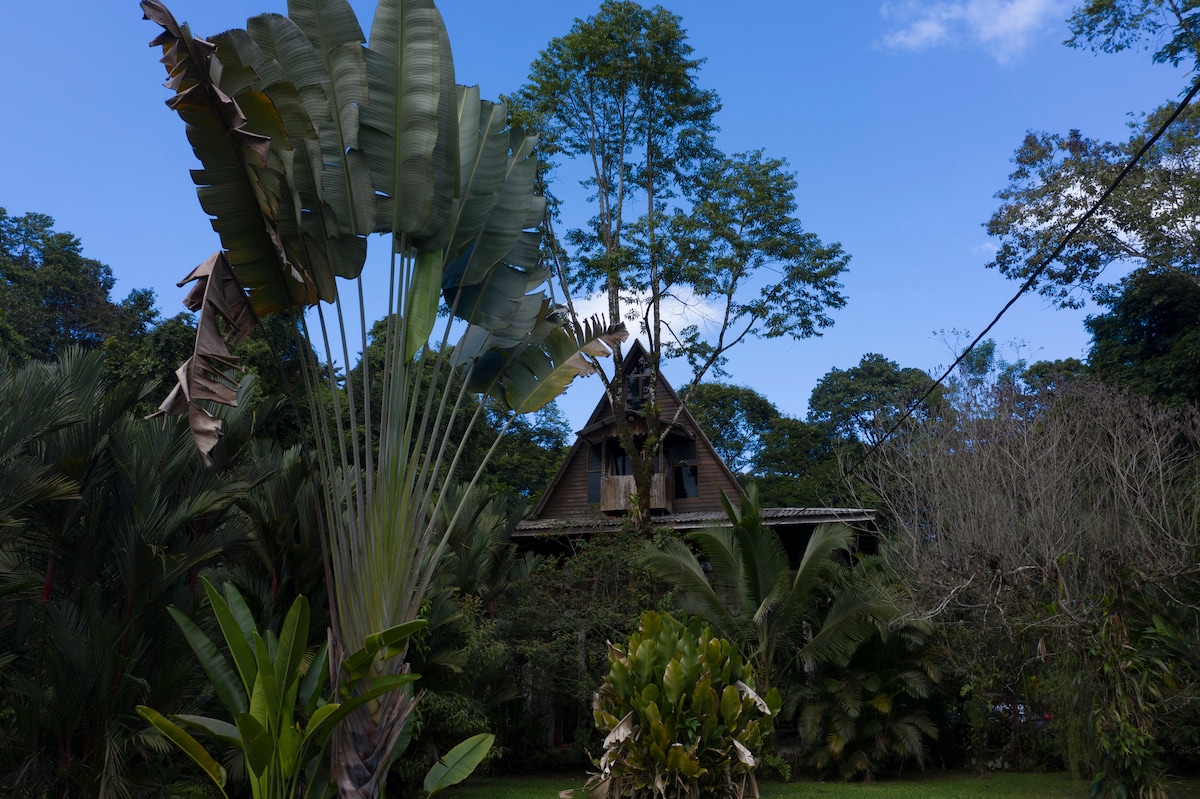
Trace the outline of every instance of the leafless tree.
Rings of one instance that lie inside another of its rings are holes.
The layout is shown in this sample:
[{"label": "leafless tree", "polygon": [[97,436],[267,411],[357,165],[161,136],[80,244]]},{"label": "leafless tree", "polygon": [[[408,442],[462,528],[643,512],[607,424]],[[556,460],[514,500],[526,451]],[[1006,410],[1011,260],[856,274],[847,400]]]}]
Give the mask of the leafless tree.
[{"label": "leafless tree", "polygon": [[[1144,609],[1151,598],[1192,613],[1200,561],[1200,417],[1195,410],[1168,410],[1116,389],[1092,383],[1076,383],[1032,397],[1011,384],[998,386],[988,407],[930,421],[880,449],[865,480],[881,499],[891,535],[884,550],[888,564],[922,615],[942,623],[952,643],[952,657],[970,687],[1011,706],[1030,689],[1029,676],[1041,675],[1043,689],[1054,680],[1076,679],[1097,665],[1099,638],[1114,635],[1113,619],[1134,618],[1133,603]],[[1107,687],[1087,678],[1083,685],[1099,703]]]}]

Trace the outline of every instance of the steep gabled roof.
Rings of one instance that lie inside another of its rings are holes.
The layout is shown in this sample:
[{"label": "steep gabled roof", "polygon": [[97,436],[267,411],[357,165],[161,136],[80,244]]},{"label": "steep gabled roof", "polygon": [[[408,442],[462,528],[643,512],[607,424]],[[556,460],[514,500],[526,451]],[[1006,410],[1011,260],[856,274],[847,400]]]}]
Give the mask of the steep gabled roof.
[{"label": "steep gabled roof", "polygon": [[[534,519],[541,519],[543,512],[575,460],[587,456],[585,448],[591,439],[611,427],[614,417],[610,398],[606,390],[602,395],[584,427],[578,431],[576,440],[533,512]],[[745,495],[740,483],[717,452],[698,423],[670,384],[660,372],[655,385],[656,395],[670,400],[668,404],[678,409],[672,431],[695,440],[698,448],[704,448],[718,468],[725,483],[740,497]],[[622,370],[622,379],[628,379],[641,362],[648,359],[648,355],[640,340],[634,339],[623,359]]]}]

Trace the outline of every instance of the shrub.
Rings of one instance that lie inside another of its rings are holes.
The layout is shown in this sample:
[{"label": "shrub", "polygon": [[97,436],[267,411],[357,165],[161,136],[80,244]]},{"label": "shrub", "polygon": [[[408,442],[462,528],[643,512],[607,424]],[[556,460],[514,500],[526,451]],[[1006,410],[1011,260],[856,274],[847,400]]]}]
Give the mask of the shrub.
[{"label": "shrub", "polygon": [[716,636],[711,627],[698,621],[685,626],[666,613],[647,612],[625,647],[609,647],[609,671],[595,699],[594,719],[601,732],[607,734],[598,772],[588,782],[589,797],[652,797],[664,799],[697,799],[701,797],[758,797],[753,771],[763,736],[770,733],[781,701],[774,689],[763,700],[754,691],[752,669],[731,643]]}]

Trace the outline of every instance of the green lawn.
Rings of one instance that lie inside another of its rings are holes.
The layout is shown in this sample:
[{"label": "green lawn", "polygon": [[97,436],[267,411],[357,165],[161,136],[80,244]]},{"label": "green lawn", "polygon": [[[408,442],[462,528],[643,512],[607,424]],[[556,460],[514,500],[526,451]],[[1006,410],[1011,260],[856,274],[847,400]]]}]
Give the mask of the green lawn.
[{"label": "green lawn", "polygon": [[[763,799],[1087,799],[1088,783],[1072,781],[1067,774],[996,774],[978,778],[960,773],[947,774],[921,775],[901,780],[867,784],[800,782],[789,784],[767,783],[760,786]],[[560,790],[579,787],[583,780],[569,775],[514,778],[477,778],[444,793],[448,799],[557,799]],[[1173,780],[1173,799],[1200,799],[1200,780]]]}]

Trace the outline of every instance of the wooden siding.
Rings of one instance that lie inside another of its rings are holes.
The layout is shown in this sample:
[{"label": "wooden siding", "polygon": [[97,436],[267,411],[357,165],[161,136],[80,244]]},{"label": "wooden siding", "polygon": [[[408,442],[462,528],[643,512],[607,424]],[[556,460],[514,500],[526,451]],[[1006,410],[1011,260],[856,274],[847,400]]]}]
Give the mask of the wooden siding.
[{"label": "wooden siding", "polygon": [[[580,439],[570,452],[565,467],[538,517],[545,519],[599,515],[601,511],[599,503],[588,503],[588,443]],[[670,498],[670,512],[723,511],[722,492],[736,502],[741,494],[740,487],[719,461],[719,457],[703,437],[696,439],[698,496],[694,498]]]},{"label": "wooden siding", "polygon": [[742,490],[719,461],[719,457],[704,438],[697,438],[697,468],[698,498],[676,498],[673,502],[674,513],[683,513],[705,511],[722,511],[724,507],[721,498],[724,491],[737,506]]},{"label": "wooden siding", "polygon": [[587,466],[588,444],[579,438],[569,453],[567,463],[557,482],[551,486],[551,492],[538,518],[571,518],[599,514],[598,506],[589,507],[588,498],[588,471]]}]

